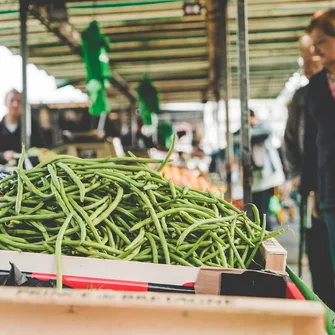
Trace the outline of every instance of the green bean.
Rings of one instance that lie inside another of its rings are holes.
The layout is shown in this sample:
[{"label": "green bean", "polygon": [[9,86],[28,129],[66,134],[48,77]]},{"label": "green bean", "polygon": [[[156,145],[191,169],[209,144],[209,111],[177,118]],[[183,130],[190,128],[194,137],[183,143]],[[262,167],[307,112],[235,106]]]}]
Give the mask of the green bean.
[{"label": "green bean", "polygon": [[[158,219],[163,218],[161,217],[168,216],[174,214],[180,213],[181,210],[192,214],[198,215],[204,218],[210,219],[211,217],[207,214],[195,209],[184,207],[186,208],[175,208],[167,210],[163,212],[157,213],[156,215]],[[130,231],[134,231],[139,229],[144,226],[152,222],[153,222],[153,218],[151,217],[144,220],[133,226],[130,230]]]},{"label": "green bean", "polygon": [[69,224],[72,219],[73,214],[70,214],[64,222],[58,234],[55,247],[56,263],[56,285],[58,289],[62,289],[62,265],[61,267],[62,244],[64,236],[65,231],[66,231]]},{"label": "green bean", "polygon": [[143,238],[136,243],[138,244],[133,245],[131,248],[124,252],[119,256],[120,258],[121,259],[126,260],[130,260],[137,255],[140,251],[141,246],[146,242],[146,238]]},{"label": "green bean", "polygon": [[180,214],[188,223],[193,224],[197,221],[197,220],[190,215],[186,212],[184,211],[180,211]]},{"label": "green bean", "polygon": [[225,243],[224,242],[222,239],[217,236],[217,234],[211,231],[210,230],[209,234],[213,240],[214,240],[218,243],[222,245],[224,249],[228,248],[228,245]]},{"label": "green bean", "polygon": [[45,248],[50,254],[55,254],[55,249],[49,245],[44,241],[42,241],[42,244]]},{"label": "green bean", "polygon": [[32,230],[16,229],[14,230],[16,231],[11,232],[16,234],[18,235],[22,235],[20,236],[25,235],[34,236],[38,236],[38,233]]},{"label": "green bean", "polygon": [[[203,235],[200,238],[194,245],[186,254],[185,257],[187,258],[191,256],[200,246],[203,241],[208,237],[209,234],[210,236],[210,232],[209,231],[207,232]],[[177,248],[180,249],[180,246]]]},{"label": "green bean", "polygon": [[131,243],[127,236],[125,236],[122,232],[119,227],[116,226],[114,222],[108,219],[105,219],[104,221],[116,235],[122,239],[127,245]]},{"label": "green bean", "polygon": [[101,214],[108,208],[109,204],[109,202],[111,198],[109,195],[108,198],[109,201],[107,201],[92,214],[90,215],[90,219],[92,222]]},{"label": "green bean", "polygon": [[55,167],[51,165],[47,165],[48,171],[51,177],[51,179],[54,185],[58,191],[60,190],[60,186],[57,175],[55,171]]},{"label": "green bean", "polygon": [[144,186],[143,189],[144,190],[146,191],[151,190],[156,190],[160,187],[158,185],[154,184],[148,184]]},{"label": "green bean", "polygon": [[242,259],[241,257],[243,263],[245,263],[246,259],[247,256],[249,252],[249,248],[251,247],[247,246],[246,247],[242,255]]},{"label": "green bean", "polygon": [[181,265],[187,266],[191,266],[192,267],[193,265],[182,258],[173,254],[172,252],[171,254],[171,259],[172,259],[177,262]]},{"label": "green bean", "polygon": [[65,193],[62,179],[59,180],[60,186],[60,195],[64,203],[66,208],[68,209],[69,213],[72,213],[75,220],[78,224],[80,228],[80,241],[81,243],[85,240],[87,232],[86,231],[86,226],[82,219],[74,209]]},{"label": "green bean", "polygon": [[112,248],[116,248],[115,243],[115,242],[112,231],[110,227],[106,225],[107,226],[105,226],[108,238],[108,242],[110,247]]},{"label": "green bean", "polygon": [[131,253],[125,257],[124,256],[123,260],[128,261],[132,260],[137,255],[139,254],[141,247],[140,245],[138,248],[132,251],[132,253]]},{"label": "green bean", "polygon": [[[139,254],[132,259],[134,261],[144,262],[148,262],[152,260],[152,256],[150,255],[141,255]],[[158,258],[163,258],[160,256],[158,256]]]},{"label": "green bean", "polygon": [[188,192],[189,190],[189,187],[185,186],[182,193],[184,197]]},{"label": "green bean", "polygon": [[135,187],[134,186],[130,186],[130,187],[133,191],[139,195],[142,200],[149,208],[150,214],[152,218],[158,234],[160,238],[163,250],[166,263],[166,264],[170,264],[170,256],[164,234],[157,215],[149,199],[145,194]]},{"label": "green bean", "polygon": [[242,239],[243,240],[248,244],[253,247],[255,246],[253,242],[247,238],[239,227],[236,227],[235,230],[236,232]]},{"label": "green bean", "polygon": [[83,254],[95,257],[96,258],[100,258],[112,260],[117,260],[118,258],[109,254],[103,253],[95,250],[91,250],[85,249],[85,248],[81,246],[77,246],[75,249],[82,254]]},{"label": "green bean", "polygon": [[9,222],[7,221],[16,220],[20,221],[33,220],[38,220],[36,221],[44,220],[48,220],[52,219],[61,218],[65,216],[64,213],[54,213],[56,214],[42,215],[19,215],[15,216],[5,217],[0,218],[0,223]]},{"label": "green bean", "polygon": [[237,260],[241,267],[241,268],[245,269],[246,267],[243,261],[242,260],[240,255],[238,251],[235,246],[231,236],[228,233],[228,238],[230,245],[230,249],[229,249],[230,251],[231,249],[234,254]]},{"label": "green bean", "polygon": [[169,181],[169,185],[171,192],[172,198],[175,199],[177,198],[177,195],[174,183],[173,184],[172,180]]},{"label": "green bean", "polygon": [[253,260],[257,252],[263,241],[263,238],[265,234],[266,228],[266,215],[263,216],[262,231],[259,242],[255,245],[255,247],[251,253],[245,265],[248,268],[251,263]]},{"label": "green bean", "polygon": [[128,217],[130,219],[134,221],[136,221],[139,219],[134,215],[128,210],[127,210],[120,206],[117,206],[115,209],[116,211],[121,213]]},{"label": "green bean", "polygon": [[134,246],[138,244],[138,242],[142,240],[144,238],[145,234],[145,232],[143,228],[142,229],[141,227],[140,232],[136,238],[125,248],[125,251],[129,251],[128,250],[133,248]]},{"label": "green bean", "polygon": [[24,207],[20,207],[23,209],[24,208],[26,212],[25,213],[26,215],[30,215],[38,211],[43,208],[43,206],[46,204],[43,202],[41,202],[38,204],[33,208],[29,208],[29,209]]},{"label": "green bean", "polygon": [[31,192],[44,199],[45,198],[49,198],[53,195],[51,194],[45,194],[36,188],[29,179],[23,171],[18,170],[17,172],[19,176],[22,180],[27,186],[30,190]]},{"label": "green bean", "polygon": [[[20,213],[21,208],[23,193],[23,181],[20,176],[19,174],[17,179],[18,183],[17,188],[17,193],[15,206],[15,210],[18,216]],[[22,152],[19,160],[18,167],[18,171],[19,169],[22,174],[23,167],[23,165],[25,154],[25,148],[23,144],[22,148]]]},{"label": "green bean", "polygon": [[0,210],[0,218],[5,216],[10,210],[12,205],[5,207]]},{"label": "green bean", "polygon": [[103,214],[93,220],[92,224],[95,225],[96,225],[103,221],[110,216],[111,213],[113,212],[120,202],[122,198],[123,192],[123,188],[122,188],[118,186],[118,189],[116,198],[114,200],[106,210]]},{"label": "green bean", "polygon": [[225,250],[223,248],[222,244],[221,244],[217,241],[215,241],[215,243],[219,251],[220,259],[221,257],[222,266],[225,268],[229,267],[228,266],[227,260],[225,254]]},{"label": "green bean", "polygon": [[26,243],[16,242],[6,237],[8,236],[1,234],[0,235],[0,242],[5,243],[6,245],[15,247],[21,249],[21,248],[26,250],[35,251],[44,251],[45,249],[46,248],[42,245],[36,244],[32,244]]},{"label": "green bean", "polygon": [[58,162],[57,165],[58,166],[66,172],[73,181],[78,187],[80,195],[80,201],[83,202],[84,202],[85,195],[86,191],[85,188],[82,183],[78,176],[76,175],[70,167],[65,164],[61,162]]},{"label": "green bean", "polygon": [[69,201],[70,203],[73,207],[83,218],[93,234],[95,239],[100,243],[101,243],[101,239],[93,223],[87,213],[83,210],[79,204],[75,202],[75,200],[71,197],[69,197]]},{"label": "green bean", "polygon": [[129,231],[131,227],[127,224],[127,223],[122,217],[118,215],[114,215],[116,221],[121,224],[122,228],[124,228],[127,230],[125,231]]},{"label": "green bean", "polygon": [[210,246],[208,246],[204,248],[201,252],[199,258],[202,259],[206,253],[207,253],[210,248]]},{"label": "green bean", "polygon": [[163,171],[162,170],[169,160],[174,150],[175,145],[176,141],[176,133],[173,134],[172,143],[166,157],[165,158],[156,171],[159,172]]},{"label": "green bean", "polygon": [[215,204],[212,204],[212,207],[216,217],[220,216],[218,208]]},{"label": "green bean", "polygon": [[166,221],[166,218],[164,217],[162,217],[161,222],[162,228],[164,232],[168,233],[168,229]]},{"label": "green bean", "polygon": [[181,245],[188,234],[189,234],[196,228],[201,225],[211,223],[222,222],[231,220],[236,218],[236,216],[232,216],[230,217],[226,217],[214,219],[201,220],[195,223],[185,230],[179,238],[177,244],[177,246]]},{"label": "green bean", "polygon": [[206,256],[202,258],[199,259],[204,263],[209,260],[213,258],[219,254],[219,250],[217,250],[215,251],[210,254],[209,254]]},{"label": "green bean", "polygon": [[155,241],[150,233],[145,233],[145,236],[148,240],[150,244],[152,252],[152,262],[157,264],[158,262],[158,253],[157,246],[155,242]]}]

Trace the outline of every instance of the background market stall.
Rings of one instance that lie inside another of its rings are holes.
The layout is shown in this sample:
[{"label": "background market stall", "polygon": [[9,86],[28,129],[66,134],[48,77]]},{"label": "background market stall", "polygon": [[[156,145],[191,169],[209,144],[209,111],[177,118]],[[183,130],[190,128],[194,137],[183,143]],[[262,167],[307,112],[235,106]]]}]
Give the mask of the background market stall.
[{"label": "background market stall", "polygon": [[[243,2],[239,1],[237,7],[235,2],[209,1],[202,0],[198,3],[203,7],[199,15],[185,17],[183,7],[184,1],[176,0],[156,1],[66,1],[67,17],[61,19],[61,23],[51,20],[47,12],[38,7],[44,1],[22,1],[23,7],[28,5],[27,38],[27,47],[22,43],[23,54],[29,56],[29,60],[58,79],[59,85],[72,84],[85,91],[85,69],[80,57],[80,32],[87,27],[88,23],[95,19],[99,22],[105,35],[109,38],[111,45],[109,54],[113,75],[111,80],[113,85],[108,92],[112,108],[128,106],[135,109],[136,94],[134,90],[145,72],[149,72],[159,92],[162,102],[195,101],[215,100],[222,98],[227,101],[232,97],[239,97],[238,74],[238,63],[242,65],[241,70],[244,86],[241,96],[246,111],[248,71],[247,63],[238,58],[237,41],[242,42],[246,35],[246,31]],[[296,43],[313,12],[330,7],[328,1],[261,2],[255,0],[249,1],[247,14],[248,20],[249,55],[250,79],[250,98],[270,98],[278,96],[288,78],[297,68],[298,49]],[[0,5],[1,22],[0,43],[9,47],[15,54],[20,52],[19,1],[4,1]],[[247,43],[241,44],[241,54],[247,54]],[[246,151],[245,173],[248,174],[248,155]],[[245,129],[244,147],[246,147],[247,130]],[[246,125],[246,114],[244,115],[242,124]],[[21,11],[21,19],[25,18],[25,12]],[[58,2],[61,9],[63,2]],[[192,0],[184,2],[193,4]],[[238,21],[240,29],[236,29]]]}]

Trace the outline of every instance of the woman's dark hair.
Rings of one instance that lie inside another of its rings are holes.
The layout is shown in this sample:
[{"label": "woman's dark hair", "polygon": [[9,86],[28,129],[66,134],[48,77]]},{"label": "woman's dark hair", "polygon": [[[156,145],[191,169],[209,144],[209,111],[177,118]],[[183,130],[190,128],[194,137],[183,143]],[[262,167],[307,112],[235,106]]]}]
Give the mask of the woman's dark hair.
[{"label": "woman's dark hair", "polygon": [[255,117],[256,116],[254,111],[251,109],[249,109],[249,116],[251,117]]},{"label": "woman's dark hair", "polygon": [[306,29],[307,33],[311,33],[314,29],[319,29],[325,34],[329,36],[335,37],[335,9],[329,9],[321,14],[313,17],[310,23]]}]

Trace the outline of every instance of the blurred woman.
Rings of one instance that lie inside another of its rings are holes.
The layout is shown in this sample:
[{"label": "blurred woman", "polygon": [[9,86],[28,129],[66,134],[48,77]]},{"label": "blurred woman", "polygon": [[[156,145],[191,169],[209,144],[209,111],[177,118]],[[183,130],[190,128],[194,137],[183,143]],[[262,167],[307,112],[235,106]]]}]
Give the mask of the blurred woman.
[{"label": "blurred woman", "polygon": [[[5,104],[7,108],[7,112],[6,114],[0,123],[0,164],[5,164],[9,161],[16,159],[17,153],[21,153],[21,129],[20,125],[22,108],[21,98],[21,94],[16,90],[12,88],[5,96]],[[34,147],[43,147],[45,142],[43,138],[39,127],[36,122],[32,121],[31,146]]]},{"label": "blurred woman", "polygon": [[320,57],[324,70],[313,76],[310,80],[306,96],[305,111],[306,109],[305,127],[304,152],[304,164],[303,179],[309,183],[308,190],[316,192],[320,211],[319,216],[324,218],[327,228],[334,274],[335,276],[335,10],[331,9],[312,19],[307,30],[312,39],[315,54]]}]

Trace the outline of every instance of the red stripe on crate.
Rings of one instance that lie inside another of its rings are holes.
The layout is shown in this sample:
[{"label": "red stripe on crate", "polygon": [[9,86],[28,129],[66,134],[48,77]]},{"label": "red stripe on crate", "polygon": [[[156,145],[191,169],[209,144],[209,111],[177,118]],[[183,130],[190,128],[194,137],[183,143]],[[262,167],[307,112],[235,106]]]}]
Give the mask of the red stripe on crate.
[{"label": "red stripe on crate", "polygon": [[286,288],[286,298],[288,299],[301,300],[305,300],[305,298],[301,292],[299,290],[296,285],[292,282],[288,282]]},{"label": "red stripe on crate", "polygon": [[194,287],[195,285],[195,283],[193,282],[189,282],[184,284],[181,286],[188,287]]},{"label": "red stripe on crate", "polygon": [[[84,277],[63,275],[63,284],[71,287],[75,289],[107,289],[119,291],[148,292],[148,283],[142,282],[131,281],[127,281],[108,279],[89,277]],[[56,280],[56,275],[52,274],[36,273],[32,273],[32,277],[43,281]]]}]

